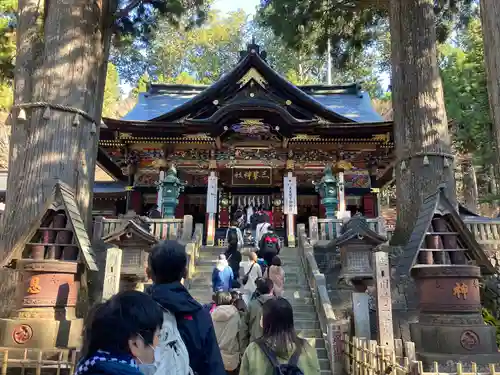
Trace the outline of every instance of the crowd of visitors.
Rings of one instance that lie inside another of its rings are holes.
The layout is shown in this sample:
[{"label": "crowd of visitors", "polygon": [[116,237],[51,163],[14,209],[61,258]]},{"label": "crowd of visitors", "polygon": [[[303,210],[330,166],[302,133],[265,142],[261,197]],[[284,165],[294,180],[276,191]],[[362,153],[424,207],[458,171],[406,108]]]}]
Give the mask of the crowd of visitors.
[{"label": "crowd of visitors", "polygon": [[[175,241],[164,241],[153,247],[149,257],[147,272],[154,284],[144,293],[135,291],[121,292],[94,308],[89,315],[85,325],[83,355],[76,369],[76,375],[222,375],[226,374],[293,375],[315,375],[320,373],[318,358],[315,349],[305,340],[298,337],[294,328],[293,311],[291,304],[283,297],[285,276],[279,256],[280,246],[269,222],[265,221],[258,226],[259,236],[257,253],[253,248],[246,249],[241,245],[240,234],[232,227],[227,232],[228,248],[225,254],[220,254],[212,274],[213,303],[204,307],[195,300],[181,282],[186,275],[187,257],[184,246]],[[242,261],[242,252],[248,260]]]}]

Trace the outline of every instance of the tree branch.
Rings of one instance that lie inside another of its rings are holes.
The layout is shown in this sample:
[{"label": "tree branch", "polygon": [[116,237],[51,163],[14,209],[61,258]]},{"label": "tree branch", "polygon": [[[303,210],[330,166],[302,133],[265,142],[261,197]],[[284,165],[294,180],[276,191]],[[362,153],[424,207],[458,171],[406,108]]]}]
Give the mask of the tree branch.
[{"label": "tree branch", "polygon": [[126,16],[135,8],[139,5],[144,2],[145,3],[150,2],[150,0],[132,0],[126,7],[117,11],[114,17],[114,21]]}]

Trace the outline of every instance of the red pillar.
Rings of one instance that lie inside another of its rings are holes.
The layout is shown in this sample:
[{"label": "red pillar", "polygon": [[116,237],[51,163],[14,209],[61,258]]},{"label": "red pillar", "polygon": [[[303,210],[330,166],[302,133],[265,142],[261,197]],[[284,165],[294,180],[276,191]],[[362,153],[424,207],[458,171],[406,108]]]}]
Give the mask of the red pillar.
[{"label": "red pillar", "polygon": [[178,199],[178,204],[175,211],[175,218],[183,218],[184,216],[185,208],[184,210],[185,200],[185,194],[183,193],[182,195],[181,193]]},{"label": "red pillar", "polygon": [[131,207],[137,214],[141,214],[143,209],[143,205],[142,196],[141,192],[137,191],[133,191],[131,195]]},{"label": "red pillar", "polygon": [[363,196],[363,202],[364,216],[368,218],[375,218],[376,216],[376,204],[374,196],[370,193]]}]

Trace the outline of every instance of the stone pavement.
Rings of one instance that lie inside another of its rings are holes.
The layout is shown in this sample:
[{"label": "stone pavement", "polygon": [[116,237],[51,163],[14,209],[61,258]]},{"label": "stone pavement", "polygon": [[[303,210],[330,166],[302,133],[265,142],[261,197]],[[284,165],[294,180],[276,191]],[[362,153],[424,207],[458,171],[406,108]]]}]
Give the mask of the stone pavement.
[{"label": "stone pavement", "polygon": [[[330,375],[331,373],[328,359],[322,332],[321,332],[318,318],[314,306],[314,302],[303,271],[301,265],[297,248],[283,248],[280,253],[285,273],[285,290],[284,297],[288,299],[294,308],[295,327],[299,336],[307,339],[317,349],[321,370],[321,375]],[[201,303],[206,303],[210,302],[212,293],[211,288],[211,277],[217,256],[225,250],[221,248],[211,248],[205,247],[201,249],[199,258],[194,276],[190,283],[189,292]]]}]

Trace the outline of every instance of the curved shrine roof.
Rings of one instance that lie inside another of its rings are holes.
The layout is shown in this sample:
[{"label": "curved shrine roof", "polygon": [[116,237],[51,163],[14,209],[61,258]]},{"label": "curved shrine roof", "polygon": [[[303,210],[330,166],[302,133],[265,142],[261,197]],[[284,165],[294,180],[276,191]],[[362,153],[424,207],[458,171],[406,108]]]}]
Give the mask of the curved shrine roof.
[{"label": "curved shrine roof", "polygon": [[360,84],[342,85],[344,86],[319,85],[295,86],[270,67],[265,60],[265,52],[261,53],[258,45],[250,44],[246,51],[242,51],[240,61],[232,70],[221,76],[219,80],[210,86],[194,85],[166,85],[156,84],[150,85],[148,92],[140,94],[136,106],[121,120],[132,122],[154,122],[173,123],[191,119],[200,122],[207,121],[213,113],[233,103],[238,103],[238,108],[243,111],[253,110],[245,105],[257,99],[267,102],[276,109],[282,108],[295,116],[298,123],[302,121],[320,120],[336,123],[381,123],[385,121],[372,107],[369,95],[361,90]]},{"label": "curved shrine roof", "polygon": [[[380,122],[384,122],[382,116],[376,112],[372,105],[369,94],[365,92],[354,92],[353,85],[343,86],[326,86],[325,84],[320,92],[310,91],[305,87],[297,86],[306,95],[326,109],[332,112],[355,122],[365,122],[369,123]],[[203,94],[203,89],[207,89],[210,86],[198,86],[198,90],[193,90],[191,86],[180,87],[177,85],[151,85],[151,92],[140,93],[138,97],[138,101],[135,107],[126,115],[121,119],[127,121],[150,121],[168,114],[179,106],[187,104],[191,100]]]}]

